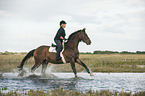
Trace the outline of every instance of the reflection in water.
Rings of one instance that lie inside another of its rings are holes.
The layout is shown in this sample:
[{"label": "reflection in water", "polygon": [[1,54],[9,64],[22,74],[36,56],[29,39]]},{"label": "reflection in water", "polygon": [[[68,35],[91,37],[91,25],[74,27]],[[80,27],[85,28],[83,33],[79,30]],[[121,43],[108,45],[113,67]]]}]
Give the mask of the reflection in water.
[{"label": "reflection in water", "polygon": [[41,85],[41,88],[46,89],[55,89],[59,88],[70,89],[75,89],[75,86],[77,82],[77,80],[73,79],[65,79],[67,80],[63,79],[32,79],[32,83],[37,87],[39,86],[40,87]]},{"label": "reflection in water", "polygon": [[45,76],[33,75],[31,75],[25,78],[27,78],[31,80],[32,81],[32,85],[35,85],[35,88],[48,89],[46,90],[53,89],[62,88],[67,89],[71,89],[72,90],[77,89],[76,86],[77,85],[79,85],[76,83],[83,79],[86,80],[88,80],[81,77],[73,78],[59,78],[56,76],[52,74],[46,74]]}]

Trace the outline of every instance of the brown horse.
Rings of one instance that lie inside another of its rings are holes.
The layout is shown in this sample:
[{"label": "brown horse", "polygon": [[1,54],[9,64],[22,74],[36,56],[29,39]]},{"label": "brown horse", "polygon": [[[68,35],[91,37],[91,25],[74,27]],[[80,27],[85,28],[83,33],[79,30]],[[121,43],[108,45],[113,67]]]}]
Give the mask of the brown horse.
[{"label": "brown horse", "polygon": [[[64,51],[63,50],[63,55],[66,61],[66,63],[70,63],[73,71],[75,75],[76,78],[77,76],[77,74],[75,66],[75,62],[83,66],[86,70],[91,76],[93,75],[89,69],[79,58],[79,52],[78,48],[79,42],[83,41],[84,42],[88,45],[92,44],[91,43],[91,41],[85,31],[85,27],[83,30],[79,30],[73,33],[69,36],[68,40],[65,44]],[[27,60],[31,57],[34,56],[35,64],[31,69],[31,72],[34,72],[42,63],[42,74],[45,74],[45,71],[47,67],[48,63],[59,64],[63,64],[63,61],[62,60],[56,61],[56,53],[54,52],[50,52],[48,51],[50,47],[51,46],[42,46],[38,47],[38,48],[31,51],[25,56],[20,65],[19,67],[18,65],[18,68],[23,69],[23,66],[26,60]]]}]

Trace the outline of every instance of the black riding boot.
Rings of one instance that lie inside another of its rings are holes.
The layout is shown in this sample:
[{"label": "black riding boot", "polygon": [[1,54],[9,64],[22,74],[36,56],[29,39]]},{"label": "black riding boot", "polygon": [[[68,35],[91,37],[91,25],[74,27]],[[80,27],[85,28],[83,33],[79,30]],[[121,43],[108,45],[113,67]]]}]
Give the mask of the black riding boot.
[{"label": "black riding boot", "polygon": [[59,60],[61,60],[60,53],[62,51],[63,47],[62,46],[62,42],[59,40],[55,40],[55,42],[57,45],[57,51],[56,58],[57,62]]}]

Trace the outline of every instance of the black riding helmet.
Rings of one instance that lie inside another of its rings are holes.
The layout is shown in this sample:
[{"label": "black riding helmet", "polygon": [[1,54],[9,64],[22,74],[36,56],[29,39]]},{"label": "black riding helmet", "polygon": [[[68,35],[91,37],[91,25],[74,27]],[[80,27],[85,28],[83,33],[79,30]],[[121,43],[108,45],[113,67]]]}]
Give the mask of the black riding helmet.
[{"label": "black riding helmet", "polygon": [[62,24],[68,24],[63,20],[61,21],[60,22],[60,27],[61,25]]}]

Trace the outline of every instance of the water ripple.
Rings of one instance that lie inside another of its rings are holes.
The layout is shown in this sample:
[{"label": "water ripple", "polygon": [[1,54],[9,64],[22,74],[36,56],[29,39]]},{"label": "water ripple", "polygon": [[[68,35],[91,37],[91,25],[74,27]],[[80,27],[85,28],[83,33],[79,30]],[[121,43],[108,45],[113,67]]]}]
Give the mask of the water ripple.
[{"label": "water ripple", "polygon": [[102,90],[119,91],[123,90],[124,91],[131,92],[129,91],[136,92],[141,91],[145,91],[145,73],[109,73],[111,74],[105,73],[94,73],[95,76],[92,77],[88,75],[90,74],[84,73],[78,73],[78,76],[81,78],[74,78],[74,74],[72,73],[53,73],[50,79],[50,74],[44,77],[39,73],[32,74],[28,74],[24,77],[18,77],[18,73],[4,73],[2,77],[0,79],[0,88],[7,87],[9,91],[10,90],[22,89],[26,90],[35,89],[40,89],[47,90],[59,88],[70,89],[78,91],[82,91],[95,90],[93,91],[100,90],[98,91]]}]

